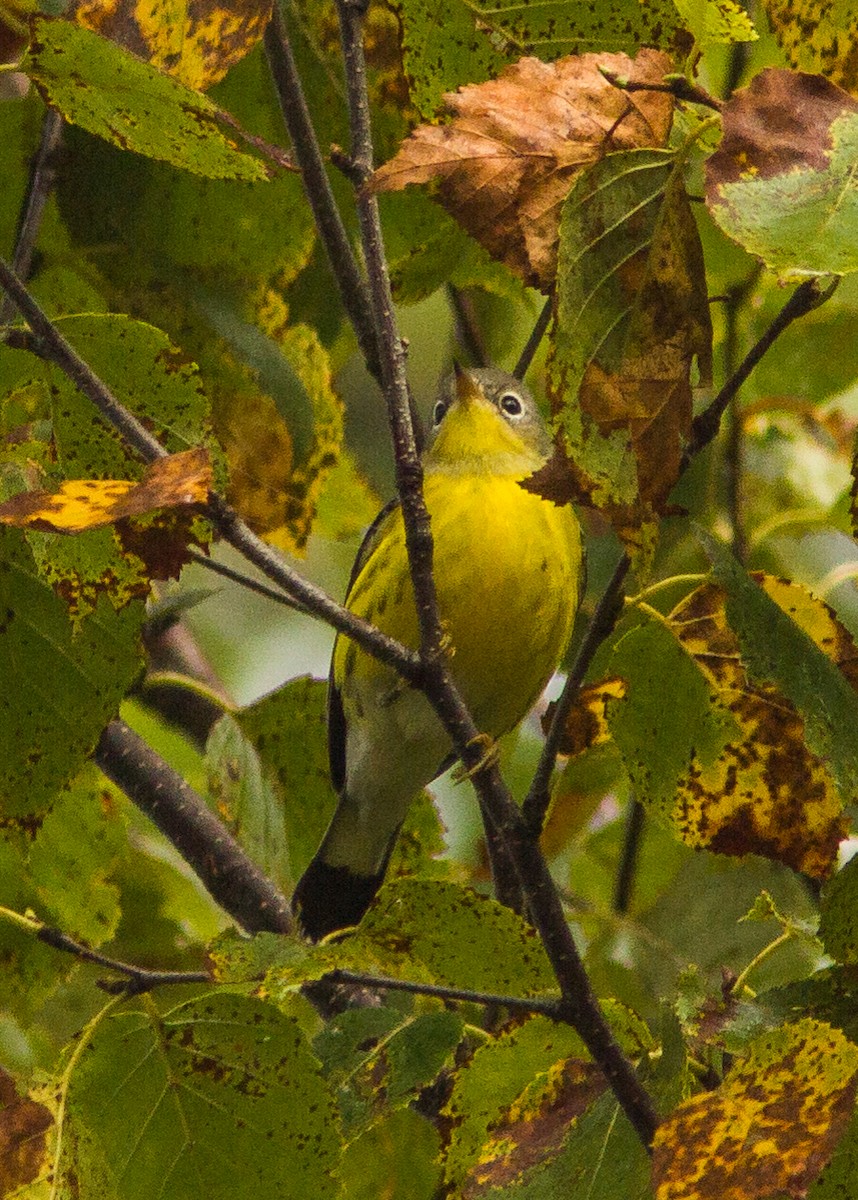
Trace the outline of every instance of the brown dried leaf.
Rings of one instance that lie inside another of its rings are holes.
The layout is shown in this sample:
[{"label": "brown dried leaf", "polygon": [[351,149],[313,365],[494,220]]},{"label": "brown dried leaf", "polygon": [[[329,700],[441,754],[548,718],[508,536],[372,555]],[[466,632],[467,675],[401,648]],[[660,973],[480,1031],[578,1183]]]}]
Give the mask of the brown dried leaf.
[{"label": "brown dried leaf", "polygon": [[[628,689],[627,681],[619,677],[610,677],[593,684],[582,687],[568,715],[558,753],[566,755],[577,755],[594,746],[608,742],[612,738],[606,715],[609,702],[623,699]],[[556,705],[552,701],[542,718],[543,732],[547,733],[551,726]]]},{"label": "brown dried leaf", "polygon": [[173,0],[167,13],[160,5],[144,5],[131,0],[76,0],[67,14],[85,27],[122,46],[140,58],[151,63],[193,89],[204,90],[220,80],[231,66],[245,57],[261,38],[271,15],[273,0]]},{"label": "brown dried leaf", "polygon": [[17,1191],[47,1170],[49,1164],[46,1152],[46,1132],[53,1123],[53,1116],[45,1106],[18,1094],[13,1077],[0,1067],[0,1197]]},{"label": "brown dried leaf", "polygon": [[653,1178],[657,1200],[765,1200],[776,1195],[802,1200],[837,1146],[850,1117],[855,1098],[858,1050],[841,1032],[821,1022],[807,1019],[761,1035],[752,1043],[747,1059],[732,1070],[718,1089],[687,1100],[660,1124],[653,1145]]},{"label": "brown dried leaf", "polygon": [[551,64],[525,57],[490,82],[467,86],[444,97],[453,119],[447,126],[420,125],[404,143],[395,157],[377,171],[370,184],[375,191],[397,191],[411,184],[439,182],[439,198],[447,210],[493,255],[531,285],[549,291],[556,272],[558,230],[561,206],[577,175],[608,152],[665,144],[672,119],[672,98],[660,92],[626,93],[606,81],[599,68],[639,82],[658,82],[671,67],[670,57],[646,48],[633,60],[622,54],[568,56]]},{"label": "brown dried leaf", "polygon": [[[846,826],[841,800],[826,765],[807,747],[803,720],[793,705],[773,684],[751,682],[746,673],[736,635],[726,622],[726,592],[716,584],[705,584],[680,602],[668,618],[671,628],[709,682],[720,704],[731,712],[743,736],[727,744],[714,763],[703,764],[695,755],[687,776],[679,783],[674,819],[685,843],[730,855],[760,854],[780,861],[816,878],[829,876]],[[757,574],[764,589],[837,664],[854,686],[858,678],[855,644],[828,607],[795,584]]]},{"label": "brown dried leaf", "polygon": [[158,509],[205,503],[212,485],[212,469],[207,449],[199,447],[162,458],[151,465],[139,482],[111,480],[72,480],[64,482],[57,493],[38,491],[20,493],[0,505],[0,522],[9,525],[59,533],[72,534],[114,523],[124,518],[146,514]]}]

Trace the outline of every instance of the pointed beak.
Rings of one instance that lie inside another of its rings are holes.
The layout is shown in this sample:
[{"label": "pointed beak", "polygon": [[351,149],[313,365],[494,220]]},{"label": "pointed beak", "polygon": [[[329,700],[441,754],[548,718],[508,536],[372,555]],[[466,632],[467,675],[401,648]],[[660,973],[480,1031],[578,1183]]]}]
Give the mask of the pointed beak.
[{"label": "pointed beak", "polygon": [[456,362],[454,362],[455,383],[456,397],[461,408],[468,409],[473,402],[484,399],[482,390],[477,382],[470,372],[463,368]]}]

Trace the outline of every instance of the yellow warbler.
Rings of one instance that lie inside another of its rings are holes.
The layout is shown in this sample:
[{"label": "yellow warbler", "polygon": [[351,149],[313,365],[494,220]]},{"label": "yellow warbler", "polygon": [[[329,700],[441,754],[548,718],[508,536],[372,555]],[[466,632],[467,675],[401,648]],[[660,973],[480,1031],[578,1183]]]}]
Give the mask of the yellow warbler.
[{"label": "yellow warbler", "polygon": [[[519,485],[546,461],[552,445],[532,395],[516,378],[497,369],[458,371],[446,383],[434,408],[432,437],[424,456],[424,492],[434,539],[434,570],[440,616],[449,642],[449,668],[480,730],[495,738],[513,729],[532,707],[559,663],[571,632],[582,581],[581,529],[570,506],[559,507]],[[329,746],[331,775],[341,798],[324,840],[296,888],[293,904],[304,933],[315,939],[359,921],[381,883],[398,832],[413,797],[451,762],[451,742],[424,695],[340,634],[334,646],[329,691]],[[372,527],[358,556],[346,602],[348,608],[404,644],[417,648],[419,635],[401,511],[396,505]]]}]

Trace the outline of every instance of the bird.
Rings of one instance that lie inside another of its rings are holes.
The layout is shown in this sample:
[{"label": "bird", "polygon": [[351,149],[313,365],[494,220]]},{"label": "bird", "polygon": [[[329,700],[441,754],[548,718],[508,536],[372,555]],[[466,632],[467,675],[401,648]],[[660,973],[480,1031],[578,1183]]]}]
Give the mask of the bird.
[{"label": "bird", "polygon": [[[491,742],[515,728],[532,708],[559,664],[568,643],[581,595],[584,565],[580,524],[571,506],[557,504],[520,485],[549,459],[553,442],[532,393],[516,377],[495,367],[457,368],[443,383],[432,412],[432,427],[423,456],[424,495],[434,542],[434,578],[449,670],[478,728]],[[301,932],[313,942],[359,923],[382,883],[398,833],[414,797],[455,760],[450,739],[423,692],[339,633],[332,654],[328,695],[328,743],[330,774],[340,800],[319,848],[295,887],[292,904]],[[392,501],[377,517],[358,552],[345,602],[347,608],[410,648],[419,648],[419,632],[400,505]]]}]

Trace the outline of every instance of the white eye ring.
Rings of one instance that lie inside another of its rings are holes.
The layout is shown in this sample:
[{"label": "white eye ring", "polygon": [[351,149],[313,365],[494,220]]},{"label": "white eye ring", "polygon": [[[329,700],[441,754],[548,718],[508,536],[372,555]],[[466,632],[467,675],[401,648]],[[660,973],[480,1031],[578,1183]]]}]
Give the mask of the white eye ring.
[{"label": "white eye ring", "polygon": [[447,411],[449,406],[449,402],[445,400],[438,400],[435,404],[433,410],[433,426],[437,427],[441,422]]},{"label": "white eye ring", "polygon": [[523,414],[523,404],[521,398],[513,392],[506,392],[499,398],[499,407],[507,417],[517,418]]}]

